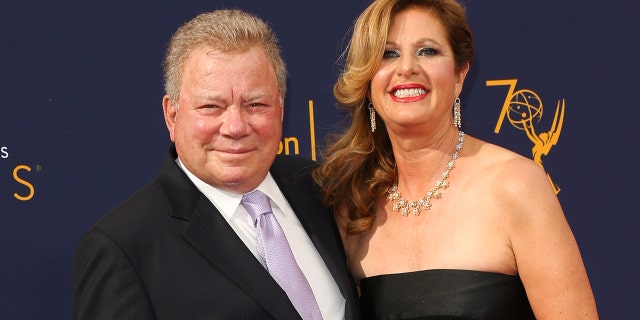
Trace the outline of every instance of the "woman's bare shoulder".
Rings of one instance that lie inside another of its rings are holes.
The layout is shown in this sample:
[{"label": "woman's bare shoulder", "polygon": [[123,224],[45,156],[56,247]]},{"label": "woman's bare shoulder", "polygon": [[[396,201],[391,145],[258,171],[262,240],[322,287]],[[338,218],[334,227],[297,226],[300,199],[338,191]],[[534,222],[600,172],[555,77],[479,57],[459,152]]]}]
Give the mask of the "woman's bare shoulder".
[{"label": "woman's bare shoulder", "polygon": [[532,160],[508,149],[488,142],[472,138],[467,155],[468,156],[467,165],[473,169],[477,181],[481,182],[483,190],[492,195],[494,199],[510,206],[516,206],[521,205],[533,198],[544,198],[555,197],[546,173],[543,167]]},{"label": "woman's bare shoulder", "polygon": [[544,171],[541,166],[536,163],[532,160],[506,148],[486,141],[471,137],[467,137],[469,145],[469,149],[465,154],[469,159],[470,164],[478,167],[477,169],[487,170],[499,174],[506,174],[518,176],[524,174],[539,174]]}]

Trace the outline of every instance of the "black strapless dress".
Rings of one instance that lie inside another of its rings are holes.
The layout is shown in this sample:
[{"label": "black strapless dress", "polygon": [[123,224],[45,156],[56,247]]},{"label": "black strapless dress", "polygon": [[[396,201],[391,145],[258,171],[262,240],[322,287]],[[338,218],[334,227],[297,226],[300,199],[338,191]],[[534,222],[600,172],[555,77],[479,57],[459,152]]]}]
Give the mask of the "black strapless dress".
[{"label": "black strapless dress", "polygon": [[479,271],[439,269],[396,274],[389,274],[370,277],[361,279],[361,300],[363,319],[446,319],[450,320],[461,319],[506,319],[510,320],[535,319],[519,276]]}]

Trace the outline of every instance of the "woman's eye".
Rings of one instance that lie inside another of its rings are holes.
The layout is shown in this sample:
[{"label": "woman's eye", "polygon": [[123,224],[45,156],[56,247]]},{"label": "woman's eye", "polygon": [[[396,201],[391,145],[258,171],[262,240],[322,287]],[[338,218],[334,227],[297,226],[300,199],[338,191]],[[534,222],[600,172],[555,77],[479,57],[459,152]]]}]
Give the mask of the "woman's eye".
[{"label": "woman's eye", "polygon": [[400,53],[399,50],[391,49],[385,49],[383,55],[383,59],[387,59],[400,57]]},{"label": "woman's eye", "polygon": [[417,56],[434,56],[439,54],[439,50],[435,49],[436,48],[425,47],[417,50],[416,53]]}]

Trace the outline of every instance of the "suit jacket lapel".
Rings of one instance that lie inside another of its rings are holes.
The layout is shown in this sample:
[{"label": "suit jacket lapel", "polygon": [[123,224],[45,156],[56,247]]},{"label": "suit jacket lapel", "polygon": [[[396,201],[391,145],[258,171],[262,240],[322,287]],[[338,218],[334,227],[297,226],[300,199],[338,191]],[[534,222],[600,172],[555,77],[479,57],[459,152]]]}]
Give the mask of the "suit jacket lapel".
[{"label": "suit jacket lapel", "polygon": [[312,189],[313,185],[312,181],[301,181],[311,179],[308,173],[291,173],[291,168],[286,164],[279,164],[276,158],[276,164],[272,168],[271,172],[280,189],[290,205],[321,256],[347,302],[347,310],[345,315],[347,319],[351,318],[352,309],[356,307],[350,303],[355,302],[355,293],[352,279],[346,266],[346,259],[337,228],[333,220],[332,212],[323,206],[320,200],[311,192],[300,192],[300,187]]},{"label": "suit jacket lapel", "polygon": [[307,233],[336,281],[341,280],[335,276],[340,273],[338,271],[340,265],[344,263],[339,258],[340,256],[336,242],[332,235],[334,234],[331,229],[331,224],[327,222],[329,213],[321,207],[312,205],[317,203],[317,199],[312,199],[312,194],[300,194],[299,187],[292,184],[290,180],[278,181],[280,188]]},{"label": "suit jacket lapel", "polygon": [[234,282],[256,301],[260,304],[277,319],[295,319],[300,317],[285,293],[259,262],[211,203],[203,195],[199,200],[192,219],[183,233],[183,237],[218,269]]},{"label": "suit jacket lapel", "polygon": [[241,288],[276,319],[300,319],[299,315],[284,292],[264,268],[233,230],[215,207],[193,184],[175,162],[177,155],[173,146],[159,175],[158,180],[167,196],[174,218],[188,221],[182,236],[188,242],[213,265]]}]

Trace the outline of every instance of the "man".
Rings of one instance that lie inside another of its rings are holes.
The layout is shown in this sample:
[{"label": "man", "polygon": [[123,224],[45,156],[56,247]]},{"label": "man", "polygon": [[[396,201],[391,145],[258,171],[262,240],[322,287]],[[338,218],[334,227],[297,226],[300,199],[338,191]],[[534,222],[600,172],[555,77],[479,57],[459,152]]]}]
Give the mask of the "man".
[{"label": "man", "polygon": [[[165,121],[174,144],[162,169],[154,181],[101,219],[80,241],[74,263],[73,315],[75,319],[295,319],[306,318],[353,319],[358,317],[356,292],[347,269],[341,242],[330,211],[324,208],[314,192],[310,172],[314,162],[299,157],[276,156],[282,132],[286,71],[275,36],[268,26],[258,18],[238,10],[219,10],[199,15],[178,29],[171,39],[164,63],[166,96],[162,99]],[[252,194],[255,189],[268,196],[269,213],[276,217],[304,277],[291,289],[282,286],[265,257],[259,222],[250,216],[243,195]],[[299,294],[288,291],[301,289],[308,282],[311,289],[311,301],[316,315],[309,315],[299,309]]]}]

